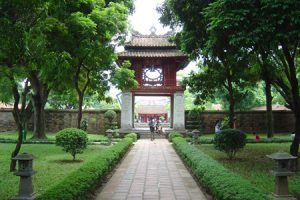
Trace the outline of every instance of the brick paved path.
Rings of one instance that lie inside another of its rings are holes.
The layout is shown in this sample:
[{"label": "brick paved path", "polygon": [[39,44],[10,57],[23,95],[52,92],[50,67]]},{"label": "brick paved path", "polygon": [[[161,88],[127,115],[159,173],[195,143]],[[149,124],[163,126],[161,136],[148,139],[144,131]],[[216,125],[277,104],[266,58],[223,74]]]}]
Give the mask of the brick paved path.
[{"label": "brick paved path", "polygon": [[104,187],[102,191],[97,196],[97,200],[126,200],[154,199],[169,200],[187,200],[191,199],[200,200],[206,200],[205,196],[187,170],[169,142],[165,139],[157,139],[152,142],[149,138],[142,140],[138,140],[131,151],[129,153],[118,168],[110,180]]}]

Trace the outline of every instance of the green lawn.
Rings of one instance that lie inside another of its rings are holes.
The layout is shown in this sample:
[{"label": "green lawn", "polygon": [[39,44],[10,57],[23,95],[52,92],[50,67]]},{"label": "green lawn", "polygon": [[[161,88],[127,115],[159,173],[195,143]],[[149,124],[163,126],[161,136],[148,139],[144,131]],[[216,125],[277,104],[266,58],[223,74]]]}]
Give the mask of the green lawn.
[{"label": "green lawn", "polygon": [[[0,139],[12,139],[16,140],[18,136],[18,133],[15,131],[10,131],[6,132],[0,132]],[[97,134],[88,134],[89,141],[90,140],[107,140],[107,137],[103,135]],[[50,133],[46,133],[46,135],[48,139],[49,140],[50,140],[54,141],[55,139],[55,134],[57,133],[52,133],[48,132]],[[32,136],[32,132],[28,132],[27,135],[27,140],[29,140]]]},{"label": "green lawn", "polygon": [[[230,170],[241,175],[247,179],[251,182],[258,188],[262,191],[268,194],[274,191],[274,178],[269,171],[273,165],[273,161],[265,156],[281,150],[288,152],[290,143],[285,143],[277,144],[271,143],[273,144],[247,144],[245,148],[240,152],[238,152],[236,159],[231,161],[228,160],[225,153],[218,151],[214,149],[213,145],[198,145],[197,147],[217,160]],[[291,192],[300,197],[300,171],[297,174],[289,178],[289,188]]]},{"label": "green lawn", "polygon": [[[34,160],[34,164],[33,168],[37,171],[37,174],[33,175],[33,181],[36,193],[41,193],[49,188],[54,185],[65,177],[70,173],[77,169],[83,164],[91,160],[96,156],[97,156],[97,152],[101,151],[105,147],[98,145],[89,145],[83,154],[78,154],[77,159],[80,162],[71,162],[73,156],[62,151],[62,148],[54,145],[38,144],[24,144],[22,147],[21,152],[26,152],[34,154],[37,158]],[[0,200],[8,199],[10,197],[16,194],[18,189],[19,178],[9,171],[10,155],[16,144],[0,144]]]}]

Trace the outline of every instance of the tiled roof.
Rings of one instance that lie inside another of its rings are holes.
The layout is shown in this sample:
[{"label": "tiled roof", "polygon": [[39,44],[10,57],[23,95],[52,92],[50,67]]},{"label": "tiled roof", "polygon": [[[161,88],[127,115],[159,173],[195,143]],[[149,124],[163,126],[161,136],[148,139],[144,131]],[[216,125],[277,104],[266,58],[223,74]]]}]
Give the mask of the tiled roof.
[{"label": "tiled roof", "polygon": [[164,50],[130,50],[122,52],[117,55],[120,57],[186,57],[183,53],[175,49],[168,49]]},{"label": "tiled roof", "polygon": [[175,47],[176,45],[172,43],[169,42],[167,37],[160,37],[162,36],[156,37],[150,36],[146,37],[146,36],[144,37],[132,37],[132,40],[125,45],[128,47]]},{"label": "tiled roof", "polygon": [[149,35],[143,35],[137,32],[133,31],[132,34],[131,40],[125,44],[125,51],[117,54],[120,59],[133,58],[182,58],[187,59],[187,56],[185,55],[180,51],[176,49],[176,45],[170,42],[169,39],[173,33],[169,32],[164,35],[156,35],[154,31]]},{"label": "tiled roof", "polygon": [[132,34],[132,37],[130,42],[126,43],[125,47],[165,47],[176,47],[176,45],[175,44],[170,42],[169,39],[171,35],[171,33],[168,33],[164,35],[157,35],[154,33],[149,34],[151,35],[143,35],[139,33],[134,31]]}]

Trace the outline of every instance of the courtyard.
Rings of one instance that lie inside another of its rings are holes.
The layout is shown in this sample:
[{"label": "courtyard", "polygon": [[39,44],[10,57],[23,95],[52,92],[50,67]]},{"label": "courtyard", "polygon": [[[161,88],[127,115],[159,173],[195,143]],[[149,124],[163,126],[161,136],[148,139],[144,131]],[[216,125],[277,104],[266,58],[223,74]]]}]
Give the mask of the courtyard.
[{"label": "courtyard", "polygon": [[74,0],[14,1],[0,0],[0,200],[145,200],[150,199],[173,200],[249,200],[282,199],[287,200],[300,199],[300,146],[300,0],[281,1],[181,0]]}]

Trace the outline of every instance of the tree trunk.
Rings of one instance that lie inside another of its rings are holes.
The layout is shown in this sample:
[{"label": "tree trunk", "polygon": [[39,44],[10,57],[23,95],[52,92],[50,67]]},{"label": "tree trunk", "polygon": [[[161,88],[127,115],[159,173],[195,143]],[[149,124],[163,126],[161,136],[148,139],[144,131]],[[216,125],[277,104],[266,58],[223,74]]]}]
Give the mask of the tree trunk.
[{"label": "tree trunk", "polygon": [[37,74],[38,73],[33,72],[29,74],[29,79],[31,84],[32,90],[33,88],[34,93],[31,97],[34,113],[34,125],[33,138],[40,139],[46,139],[45,130],[45,114],[44,107],[47,101],[49,90],[47,84],[44,84],[39,78]]},{"label": "tree trunk", "polygon": [[229,124],[230,128],[236,128],[235,125],[235,120],[234,107],[235,103],[234,96],[233,88],[231,80],[228,80],[228,84],[229,100],[229,104],[230,102],[229,109]]},{"label": "tree trunk", "polygon": [[11,155],[10,171],[12,172],[16,170],[16,160],[11,159],[15,157],[18,155],[22,145],[22,132],[23,128],[18,126],[18,138],[16,146],[14,150]]},{"label": "tree trunk", "polygon": [[[80,62],[77,67],[77,68],[74,79],[75,87],[76,90],[78,95],[79,107],[78,111],[77,124],[77,128],[80,129],[82,117],[82,109],[84,96],[85,92],[87,89],[90,83],[90,73],[91,71]],[[82,89],[80,89],[79,82],[81,70],[83,68],[86,72],[86,81]]]},{"label": "tree trunk", "polygon": [[15,171],[16,167],[16,161],[12,159],[18,155],[21,148],[21,146],[23,142],[22,131],[27,128],[27,122],[28,120],[31,116],[31,110],[32,104],[31,106],[30,102],[26,108],[26,103],[27,95],[29,91],[28,81],[25,82],[24,92],[22,94],[22,103],[21,112],[18,107],[20,100],[20,95],[18,89],[18,87],[13,78],[11,78],[11,80],[13,84],[12,90],[14,98],[14,102],[13,115],[15,122],[18,128],[18,137],[16,146],[14,150],[11,155],[10,171]]},{"label": "tree trunk", "polygon": [[41,99],[41,96],[37,95],[38,96],[34,96],[30,99],[32,99],[32,101],[34,109],[34,123],[33,138],[42,139],[46,139],[45,130],[45,116],[44,107],[43,103]]},{"label": "tree trunk", "polygon": [[267,136],[268,138],[272,138],[273,136],[273,121],[272,104],[272,98],[271,87],[271,83],[267,78],[265,81],[265,85],[266,103],[266,113],[267,131]]},{"label": "tree trunk", "polygon": [[[294,156],[298,157],[299,148],[300,128],[300,105],[299,88],[294,59],[288,48],[285,44],[286,43],[282,43],[282,47],[284,55],[288,64],[290,73],[290,77],[289,80],[291,85],[291,89],[293,102],[293,109],[292,109],[295,115],[296,122],[295,127],[295,137],[290,148],[290,153]],[[296,164],[295,162],[295,166],[296,168]]]},{"label": "tree trunk", "polygon": [[80,129],[82,117],[82,113],[83,99],[84,95],[81,93],[79,95],[78,93],[79,99],[79,104],[78,113],[77,124],[77,128]]},{"label": "tree trunk", "polygon": [[11,155],[10,172],[15,171],[16,167],[16,160],[11,159],[15,157],[18,155],[18,154],[21,148],[22,142],[22,131],[23,129],[20,117],[19,109],[18,107],[20,99],[20,95],[18,91],[18,88],[13,79],[12,78],[13,84],[13,86],[12,91],[14,96],[14,100],[13,115],[15,121],[18,128],[18,138],[16,146],[14,150]]}]

